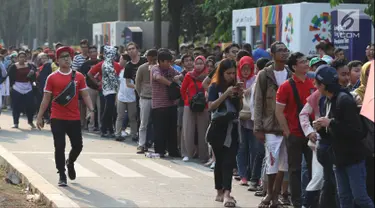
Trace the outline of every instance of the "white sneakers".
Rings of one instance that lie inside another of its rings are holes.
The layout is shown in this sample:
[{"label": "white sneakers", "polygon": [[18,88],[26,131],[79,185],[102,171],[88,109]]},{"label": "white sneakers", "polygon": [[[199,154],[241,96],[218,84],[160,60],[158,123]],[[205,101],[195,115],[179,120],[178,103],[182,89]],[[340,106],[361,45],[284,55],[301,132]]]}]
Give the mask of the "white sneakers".
[{"label": "white sneakers", "polygon": [[189,157],[185,156],[186,157],[183,157],[182,161],[187,162],[189,161]]},{"label": "white sneakers", "polygon": [[121,137],[127,137],[128,135],[129,134],[125,131],[122,131],[121,133]]}]

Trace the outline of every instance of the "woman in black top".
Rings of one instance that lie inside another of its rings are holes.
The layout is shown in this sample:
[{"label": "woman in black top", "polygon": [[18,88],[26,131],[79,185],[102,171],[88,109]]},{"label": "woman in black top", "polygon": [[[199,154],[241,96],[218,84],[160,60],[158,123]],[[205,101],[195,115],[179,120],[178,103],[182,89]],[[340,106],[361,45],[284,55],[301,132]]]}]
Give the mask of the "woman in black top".
[{"label": "woman in black top", "polygon": [[12,88],[11,92],[12,106],[12,111],[14,126],[13,128],[18,128],[19,124],[19,118],[21,113],[25,110],[27,115],[28,123],[32,128],[36,128],[33,122],[33,118],[35,111],[34,102],[35,104],[32,81],[34,83],[36,74],[33,65],[26,63],[26,53],[22,51],[18,53],[18,62],[10,66],[8,74],[11,88]]},{"label": "woman in black top", "polygon": [[211,84],[208,90],[208,103],[209,109],[212,113],[212,119],[206,138],[212,147],[216,158],[216,163],[214,171],[215,184],[215,188],[217,191],[216,201],[223,202],[225,207],[235,207],[236,202],[231,195],[233,169],[236,165],[236,156],[239,142],[238,123],[238,113],[241,109],[241,102],[243,91],[242,87],[240,85],[236,85],[236,69],[235,62],[225,58],[219,65],[214,76]]}]

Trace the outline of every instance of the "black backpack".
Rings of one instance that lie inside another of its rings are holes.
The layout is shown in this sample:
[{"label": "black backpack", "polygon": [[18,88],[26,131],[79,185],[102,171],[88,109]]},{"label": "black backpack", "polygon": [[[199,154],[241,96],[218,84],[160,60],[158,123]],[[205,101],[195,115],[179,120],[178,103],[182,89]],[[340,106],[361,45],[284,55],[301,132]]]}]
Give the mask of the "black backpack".
[{"label": "black backpack", "polygon": [[194,83],[197,93],[190,99],[189,104],[190,108],[192,112],[203,112],[206,106],[206,100],[204,92],[201,89],[200,91],[196,83],[196,80],[192,79]]}]

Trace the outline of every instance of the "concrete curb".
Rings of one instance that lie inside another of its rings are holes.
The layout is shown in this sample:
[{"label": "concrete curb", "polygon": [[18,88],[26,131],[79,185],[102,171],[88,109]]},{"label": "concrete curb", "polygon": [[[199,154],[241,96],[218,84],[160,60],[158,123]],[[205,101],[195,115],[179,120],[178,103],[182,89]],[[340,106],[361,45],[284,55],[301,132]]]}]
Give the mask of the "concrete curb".
[{"label": "concrete curb", "polygon": [[30,189],[31,189],[32,193],[36,193],[40,194],[42,201],[47,204],[47,206],[55,208],[79,208],[79,205],[74,202],[69,198],[61,191],[51,184],[45,179],[40,175],[2,146],[0,144],[0,167],[4,167],[8,171],[13,171],[21,180],[23,184],[29,185]]}]

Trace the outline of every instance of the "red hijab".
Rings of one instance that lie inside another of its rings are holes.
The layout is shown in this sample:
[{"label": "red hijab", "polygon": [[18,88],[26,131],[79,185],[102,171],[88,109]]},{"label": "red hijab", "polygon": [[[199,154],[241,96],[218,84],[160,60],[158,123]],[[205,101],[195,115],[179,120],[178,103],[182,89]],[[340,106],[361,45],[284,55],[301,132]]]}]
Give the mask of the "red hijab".
[{"label": "red hijab", "polygon": [[[249,80],[250,79],[254,76],[254,62],[252,58],[248,56],[245,56],[241,58],[239,64],[237,68],[237,75],[240,80],[245,81]],[[248,77],[243,77],[241,71],[242,67],[247,64],[248,65],[249,65],[251,71]]]},{"label": "red hijab", "polygon": [[[192,72],[190,72],[190,74],[194,79],[198,78],[201,74],[207,74],[208,72],[208,68],[206,66],[206,58],[203,56],[199,56],[195,58],[194,64],[194,68]],[[197,70],[195,67],[196,62],[199,60],[199,59],[203,61],[204,67],[201,71]]]}]

